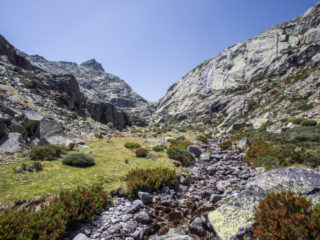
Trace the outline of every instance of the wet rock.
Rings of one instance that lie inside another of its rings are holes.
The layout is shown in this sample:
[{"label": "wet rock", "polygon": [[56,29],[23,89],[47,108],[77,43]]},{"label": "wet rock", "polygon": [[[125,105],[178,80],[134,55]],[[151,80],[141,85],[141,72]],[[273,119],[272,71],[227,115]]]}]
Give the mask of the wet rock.
[{"label": "wet rock", "polygon": [[146,211],[142,211],[138,213],[134,216],[134,219],[138,222],[143,224],[147,224],[151,222],[151,219],[149,215]]},{"label": "wet rock", "polygon": [[143,204],[147,205],[151,203],[151,199],[150,194],[146,192],[140,192],[142,191],[138,192],[138,196],[141,200],[143,203]]},{"label": "wet rock", "polygon": [[21,147],[24,142],[22,135],[19,133],[13,132],[11,132],[1,137],[0,142],[0,152],[2,153],[11,154],[20,151]]}]

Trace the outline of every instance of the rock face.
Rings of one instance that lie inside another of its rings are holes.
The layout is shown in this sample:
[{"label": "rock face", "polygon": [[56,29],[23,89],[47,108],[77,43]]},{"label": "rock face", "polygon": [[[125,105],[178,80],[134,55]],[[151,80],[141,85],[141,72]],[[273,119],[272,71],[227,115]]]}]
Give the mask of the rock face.
[{"label": "rock face", "polygon": [[133,91],[129,85],[118,77],[108,73],[105,73],[103,67],[93,59],[87,61],[79,65],[75,63],[61,61],[57,62],[53,61],[48,61],[44,58],[37,55],[33,56],[28,56],[27,58],[33,65],[50,73],[55,74],[70,74],[74,75],[79,83],[81,92],[83,92],[90,102],[104,102],[113,104],[120,110],[122,110],[132,117],[133,123],[135,119],[143,119],[146,117],[150,116],[151,112],[148,102]]},{"label": "rock face", "polygon": [[[274,26],[259,35],[230,47],[214,57],[205,61],[196,67],[180,80],[169,88],[166,94],[159,102],[156,109],[157,121],[164,119],[178,121],[182,119],[186,120],[198,116],[208,116],[221,115],[223,122],[221,127],[246,115],[246,123],[254,122],[256,129],[279,113],[284,114],[290,107],[291,102],[290,97],[298,91],[299,95],[307,96],[305,102],[315,104],[314,100],[319,97],[318,91],[314,89],[319,87],[319,78],[320,74],[318,66],[320,62],[320,42],[320,2],[297,19]],[[263,115],[264,109],[271,113],[267,116]]]},{"label": "rock face", "polygon": [[24,141],[21,134],[16,132],[12,132],[5,135],[0,139],[0,152],[2,153],[11,154],[16,152],[20,150]]},{"label": "rock face", "polygon": [[263,199],[266,195],[272,191],[291,190],[296,193],[301,192],[315,204],[320,202],[320,173],[314,170],[294,167],[287,168],[273,170],[256,176],[252,181],[248,182],[243,191],[229,200],[228,203],[224,204],[209,214],[209,219],[218,237],[222,240],[237,239],[242,240],[244,236],[251,237],[250,229],[254,221],[254,214],[259,201]]}]

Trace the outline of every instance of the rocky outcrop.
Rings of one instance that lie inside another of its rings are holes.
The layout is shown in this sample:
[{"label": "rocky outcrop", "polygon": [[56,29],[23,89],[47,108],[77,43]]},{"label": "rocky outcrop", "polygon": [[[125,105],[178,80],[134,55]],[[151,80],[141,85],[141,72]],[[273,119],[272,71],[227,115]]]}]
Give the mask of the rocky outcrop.
[{"label": "rocky outcrop", "polygon": [[[257,128],[267,119],[262,114],[269,111],[274,118],[279,113],[286,115],[290,107],[292,97],[297,93],[305,95],[309,92],[309,96],[305,98],[306,103],[317,105],[319,101],[313,101],[320,96],[314,89],[319,87],[319,70],[320,28],[319,24],[320,12],[320,2],[307,12],[297,19],[274,26],[259,35],[230,47],[214,57],[205,61],[196,67],[180,80],[169,88],[166,94],[158,103],[156,113],[156,121],[163,119],[177,121],[178,116],[184,115],[186,119],[209,116],[220,115],[220,119],[224,120],[221,126],[228,126],[229,123],[242,118],[247,123],[253,122]],[[292,87],[288,92],[288,85]]]},{"label": "rocky outcrop", "polygon": [[255,221],[254,216],[258,204],[266,195],[272,191],[290,190],[296,193],[300,192],[313,202],[315,204],[320,202],[320,173],[314,170],[302,168],[290,167],[289,168],[277,169],[258,175],[252,180],[248,182],[245,188],[241,193],[234,196],[227,202],[209,214],[209,219],[218,237],[222,240],[237,239],[242,240],[245,236],[250,239],[251,235],[250,229]]},{"label": "rocky outcrop", "polygon": [[151,115],[151,111],[148,102],[133,91],[129,85],[118,77],[108,73],[105,73],[103,68],[100,63],[93,59],[87,61],[79,65],[75,63],[60,61],[57,62],[53,61],[48,61],[44,58],[36,55],[27,57],[33,65],[53,74],[70,74],[74,75],[79,83],[81,91],[85,94],[89,101],[94,102],[104,102],[112,104],[118,109],[127,113],[131,117],[134,124],[135,119],[144,119]]}]

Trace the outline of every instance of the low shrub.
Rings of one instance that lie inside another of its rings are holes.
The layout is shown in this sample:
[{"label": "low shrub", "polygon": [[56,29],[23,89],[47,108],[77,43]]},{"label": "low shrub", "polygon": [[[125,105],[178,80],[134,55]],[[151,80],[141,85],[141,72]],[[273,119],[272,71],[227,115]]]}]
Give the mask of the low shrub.
[{"label": "low shrub", "polygon": [[149,152],[146,157],[148,159],[157,160],[155,159],[159,158],[159,155],[155,152]]},{"label": "low shrub", "polygon": [[311,202],[301,195],[294,195],[291,191],[287,192],[283,191],[280,193],[275,193],[273,192],[269,194],[259,203],[258,210],[255,215],[256,223],[252,229],[254,237],[255,237],[261,240],[268,240],[272,239],[276,240],[289,239],[287,240],[304,239],[319,239],[320,235],[320,207],[318,206],[312,208]]},{"label": "low shrub", "polygon": [[167,141],[171,143],[171,146],[174,146],[179,147],[185,149],[189,146],[192,145],[192,142],[185,140],[179,139],[181,140],[175,139],[170,139]]},{"label": "low shrub", "polygon": [[18,211],[11,209],[7,209],[0,213],[0,239],[13,240],[36,239],[42,240],[51,239],[51,240],[62,239],[68,229],[79,225],[79,223],[86,222],[93,220],[95,214],[100,213],[102,209],[110,203],[108,196],[101,186],[96,185],[90,188],[80,187],[74,190],[62,191],[59,196],[52,200],[49,206],[43,204],[40,210],[36,211],[34,207],[24,208]]},{"label": "low shrub", "polygon": [[139,191],[143,191],[147,192],[156,191],[166,186],[170,186],[175,184],[177,180],[177,175],[173,169],[165,168],[156,168],[154,169],[138,169],[132,170],[128,173],[126,177],[127,183],[127,190],[128,194],[132,196],[136,196]]},{"label": "low shrub", "polygon": [[39,162],[36,162],[28,164],[23,163],[20,168],[16,168],[14,171],[17,173],[26,172],[37,172],[43,170],[43,165]]},{"label": "low shrub", "polygon": [[145,158],[147,156],[148,152],[149,151],[143,148],[138,148],[140,149],[137,149],[135,153],[136,153],[136,157]]},{"label": "low shrub", "polygon": [[153,149],[155,152],[159,152],[164,151],[167,147],[164,145],[156,145],[158,146],[154,146]]},{"label": "low shrub", "polygon": [[299,125],[304,121],[308,119],[302,118],[295,118],[289,121],[290,122],[291,122],[297,125]]},{"label": "low shrub", "polygon": [[180,136],[175,139],[178,141],[185,141],[186,140],[185,136]]},{"label": "low shrub", "polygon": [[66,156],[63,160],[63,164],[71,166],[80,167],[89,167],[95,165],[94,159],[89,155],[88,154],[80,153],[74,153]]},{"label": "low shrub", "polygon": [[47,144],[49,145],[37,146],[33,148],[32,149],[29,154],[30,159],[35,160],[46,161],[50,161],[55,160],[60,157],[64,152],[64,151],[63,147],[55,145],[53,145]]},{"label": "low shrub", "polygon": [[319,142],[320,140],[320,135],[319,133],[311,132],[293,132],[289,134],[288,134],[287,138],[287,142],[291,143],[308,142]]},{"label": "low shrub", "polygon": [[260,158],[268,156],[278,158],[278,153],[273,149],[271,144],[268,143],[261,140],[254,142],[248,149],[246,153],[245,160],[247,163],[254,167],[259,167],[259,165],[257,165],[257,160]]},{"label": "low shrub", "polygon": [[196,138],[196,140],[203,142],[203,143],[207,143],[208,137],[204,135],[198,135]]},{"label": "low shrub", "polygon": [[142,146],[138,143],[132,142],[126,142],[124,145],[125,147],[129,149],[134,149],[139,148]]},{"label": "low shrub", "polygon": [[301,122],[301,126],[316,126],[317,125],[317,121],[313,120],[305,120]]},{"label": "low shrub", "polygon": [[285,162],[286,161],[281,161],[281,159],[267,155],[268,156],[259,157],[255,162],[255,166],[263,167],[267,170],[268,170],[276,168],[280,168],[278,167],[286,165]]},{"label": "low shrub", "polygon": [[226,150],[231,148],[232,146],[232,141],[230,140],[226,140],[222,142],[219,144],[220,149],[222,150]]},{"label": "low shrub", "polygon": [[168,149],[168,154],[169,158],[176,160],[182,163],[181,164],[181,165],[187,167],[185,166],[189,166],[193,164],[194,164],[195,160],[194,156],[188,151],[182,148],[175,146],[173,146]]}]

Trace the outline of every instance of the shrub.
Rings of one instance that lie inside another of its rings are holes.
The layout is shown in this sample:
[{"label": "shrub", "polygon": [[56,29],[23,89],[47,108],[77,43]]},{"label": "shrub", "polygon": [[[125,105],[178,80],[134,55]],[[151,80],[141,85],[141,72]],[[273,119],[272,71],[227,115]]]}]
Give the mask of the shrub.
[{"label": "shrub", "polygon": [[17,173],[26,172],[37,172],[43,170],[43,166],[40,162],[36,162],[34,163],[26,164],[22,164],[20,168],[16,168],[14,171]]},{"label": "shrub", "polygon": [[125,147],[129,149],[134,149],[139,148],[142,146],[138,143],[132,142],[126,142],[124,145]]},{"label": "shrub", "polygon": [[294,195],[291,191],[287,192],[283,191],[280,193],[275,193],[273,192],[269,194],[259,203],[258,210],[255,215],[256,223],[252,229],[254,237],[255,237],[261,240],[268,240],[272,239],[276,240],[289,239],[287,240],[306,239],[319,239],[320,233],[319,225],[320,221],[319,207],[318,206],[312,209],[311,202],[301,195]]},{"label": "shrub", "polygon": [[178,141],[185,141],[186,140],[185,136],[180,136],[175,139]]},{"label": "shrub", "polygon": [[174,170],[167,168],[157,168],[153,169],[138,169],[132,170],[128,173],[126,177],[127,183],[127,192],[132,196],[136,196],[139,191],[143,191],[147,192],[156,191],[166,186],[170,186],[175,184],[177,180],[176,174]]},{"label": "shrub", "polygon": [[96,185],[91,188],[78,187],[77,189],[70,191],[65,191],[61,192],[59,197],[54,198],[51,202],[49,206],[42,205],[40,210],[36,212],[34,207],[24,208],[18,211],[11,209],[7,209],[0,213],[0,239],[13,240],[36,239],[42,240],[51,239],[62,239],[66,232],[66,230],[83,222],[87,222],[93,220],[95,214],[99,214],[103,207],[109,204],[110,202],[106,193],[101,186]]},{"label": "shrub", "polygon": [[88,154],[80,153],[74,153],[66,156],[63,160],[63,164],[71,166],[80,167],[89,167],[95,165],[94,159],[89,155]]},{"label": "shrub", "polygon": [[156,145],[158,146],[154,146],[153,149],[155,152],[159,152],[164,151],[167,147],[164,145]]},{"label": "shrub", "polygon": [[59,158],[64,151],[62,147],[61,146],[53,145],[47,144],[49,145],[38,146],[34,147],[30,152],[29,155],[30,159],[34,160],[47,161],[56,160],[56,158]]},{"label": "shrub", "polygon": [[320,134],[313,132],[291,132],[293,133],[289,133],[287,137],[287,141],[291,143],[308,142],[316,142],[320,141]]},{"label": "shrub", "polygon": [[317,121],[313,120],[305,120],[301,122],[301,126],[316,126],[317,125]]},{"label": "shrub", "polygon": [[159,156],[156,152],[149,152],[146,157],[148,159],[156,160]]},{"label": "shrub", "polygon": [[203,142],[203,143],[207,143],[208,137],[204,135],[198,135],[196,138],[196,140]]},{"label": "shrub", "polygon": [[230,140],[227,140],[223,141],[223,142],[219,144],[219,146],[221,150],[225,150],[230,149],[232,145],[232,141]]},{"label": "shrub", "polygon": [[174,139],[170,139],[167,141],[171,143],[171,146],[174,146],[179,147],[185,149],[189,146],[192,145],[192,142],[185,140]]},{"label": "shrub", "polygon": [[146,158],[145,157],[147,156],[148,152],[149,151],[143,148],[138,148],[140,149],[137,149],[135,153],[136,153],[136,157]]},{"label": "shrub", "polygon": [[290,122],[295,123],[293,124],[300,125],[303,121],[307,120],[304,118],[295,118],[290,121]]},{"label": "shrub", "polygon": [[255,165],[257,166],[266,168],[266,170],[271,170],[269,169],[277,168],[283,165],[285,165],[285,162],[282,162],[279,158],[270,156],[267,155],[259,158],[255,161]]},{"label": "shrub", "polygon": [[179,147],[173,146],[168,149],[168,154],[169,158],[176,160],[180,162],[182,166],[189,166],[193,164],[194,164],[195,160],[193,155],[188,151]]},{"label": "shrub", "polygon": [[258,159],[266,156],[275,157],[277,158],[278,156],[277,152],[272,148],[271,144],[268,143],[261,140],[254,142],[248,149],[246,153],[245,160],[248,163],[254,167],[258,167],[257,162]]}]

